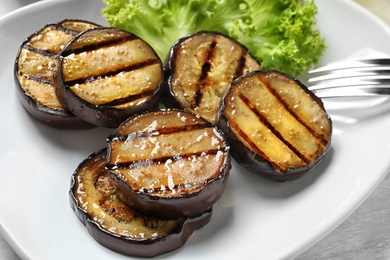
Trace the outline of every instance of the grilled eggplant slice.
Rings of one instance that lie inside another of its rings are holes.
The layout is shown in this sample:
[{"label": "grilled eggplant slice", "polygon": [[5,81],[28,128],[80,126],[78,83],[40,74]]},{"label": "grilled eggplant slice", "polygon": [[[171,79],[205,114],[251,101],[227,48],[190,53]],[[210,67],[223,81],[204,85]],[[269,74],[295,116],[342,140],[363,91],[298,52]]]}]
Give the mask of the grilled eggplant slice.
[{"label": "grilled eggplant slice", "polygon": [[217,125],[226,135],[228,141],[232,148],[232,155],[238,163],[244,166],[253,172],[271,180],[282,181],[296,179],[309,171],[320,162],[329,149],[331,143],[332,123],[324,108],[322,101],[297,80],[283,73],[270,70],[260,70],[249,74],[234,81],[221,102],[217,118]]},{"label": "grilled eggplant slice", "polygon": [[166,65],[166,75],[167,79],[164,93],[168,94],[164,98],[167,107],[185,108],[193,113],[198,114],[210,122],[215,124],[215,119],[220,100],[232,81],[236,78],[252,71],[260,69],[260,65],[256,59],[250,54],[246,48],[235,40],[229,37],[216,32],[202,31],[188,36],[181,39],[171,48],[168,61]]},{"label": "grilled eggplant slice", "polygon": [[15,63],[15,80],[18,91],[18,96],[20,101],[24,107],[33,117],[42,122],[53,127],[60,128],[77,128],[91,126],[91,125],[65,110],[63,106],[57,98],[53,84],[53,76],[59,54],[69,41],[82,31],[92,28],[99,27],[99,25],[88,21],[68,19],[58,23],[45,25],[43,28],[31,35],[23,42],[18,52]]},{"label": "grilled eggplant slice", "polygon": [[80,34],[71,41],[61,53],[59,57],[58,67],[55,79],[56,92],[62,104],[74,114],[86,121],[98,126],[111,127],[118,127],[120,123],[132,115],[150,109],[158,108],[161,95],[160,81],[163,77],[163,66],[155,51],[144,41],[135,35],[127,31],[115,28],[102,27],[89,30]]},{"label": "grilled eggplant slice", "polygon": [[108,155],[107,166],[118,192],[119,198],[130,207],[144,215],[167,219],[197,216],[208,210],[221,196],[227,183],[230,167],[230,151],[220,131],[212,124],[200,117],[188,112],[172,109],[152,111],[135,116],[127,120],[108,137]]},{"label": "grilled eggplant slice", "polygon": [[116,191],[109,176],[109,172],[105,169],[106,159],[106,149],[102,149],[86,158],[78,167],[72,176],[71,187],[69,194],[71,206],[79,218],[87,228],[93,238],[102,245],[110,249],[127,255],[147,257],[155,256],[172,251],[184,245],[191,234],[197,229],[204,226],[210,221],[212,212],[211,209],[197,217],[191,218],[184,218],[172,220],[164,220],[142,216],[138,214],[119,200]]}]

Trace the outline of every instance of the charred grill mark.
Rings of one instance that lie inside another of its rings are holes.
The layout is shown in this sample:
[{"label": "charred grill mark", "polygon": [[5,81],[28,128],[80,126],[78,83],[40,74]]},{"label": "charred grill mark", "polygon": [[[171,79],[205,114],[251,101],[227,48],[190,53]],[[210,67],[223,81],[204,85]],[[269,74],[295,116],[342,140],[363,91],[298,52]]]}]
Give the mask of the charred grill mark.
[{"label": "charred grill mark", "polygon": [[203,95],[203,86],[207,84],[207,80],[208,74],[211,68],[212,60],[214,56],[217,43],[215,39],[209,44],[209,45],[208,49],[205,54],[205,63],[202,65],[201,74],[198,80],[198,87],[196,92],[194,95],[194,105],[193,109],[199,106],[200,103]]},{"label": "charred grill mark", "polygon": [[28,79],[29,80],[30,80],[43,84],[53,85],[53,80],[51,79],[39,76],[31,75],[24,75],[24,77]]},{"label": "charred grill mark", "polygon": [[101,75],[96,75],[88,76],[84,78],[63,82],[68,86],[73,86],[77,84],[83,84],[110,77],[115,76],[119,73],[122,72],[127,72],[144,68],[145,67],[154,65],[159,64],[159,60],[155,59],[150,59],[152,60],[146,60],[142,62],[138,63],[132,65],[127,67],[121,68],[115,71],[111,71]]},{"label": "charred grill mark", "polygon": [[146,137],[155,136],[166,134],[171,134],[180,132],[197,130],[211,127],[213,126],[209,123],[206,122],[202,124],[187,125],[179,127],[165,128],[163,128],[151,131],[133,133],[129,135],[125,135],[115,136],[116,135],[109,136],[107,140],[110,142],[122,141],[140,138],[142,137]]},{"label": "charred grill mark", "polygon": [[245,67],[246,63],[246,59],[245,54],[246,56],[246,50],[242,50],[241,55],[239,58],[238,64],[236,68],[236,70],[234,74],[234,79],[244,74],[243,71]]},{"label": "charred grill mark", "polygon": [[[160,186],[160,187],[145,189],[147,188],[136,189],[135,187],[131,187],[132,191],[140,193],[150,193],[157,192],[174,190],[183,189],[189,189],[193,187],[195,187],[199,185],[206,185],[216,179],[220,178],[218,175],[217,177],[213,177],[205,179],[201,181],[196,181],[185,183],[179,184],[175,184],[169,187],[167,186]],[[121,179],[121,176],[113,171],[110,174],[112,179]]]},{"label": "charred grill mark", "polygon": [[[55,58],[60,54],[47,51],[49,50],[35,48],[29,45],[28,42],[22,47],[25,49],[32,51],[41,55],[53,58]],[[47,27],[47,29],[54,31],[60,31],[70,35],[75,36],[81,32],[79,31],[73,30],[66,28],[59,24],[52,24]],[[38,36],[42,31],[37,34]]]},{"label": "charred grill mark", "polygon": [[[137,160],[130,160],[125,162],[112,164],[106,164],[106,169],[110,171],[125,169],[132,169],[142,167],[152,167],[155,165],[160,165],[164,164],[169,161],[175,162],[176,161],[192,160],[197,157],[203,157],[209,155],[216,155],[221,152],[226,153],[229,148],[223,145],[218,147],[214,149],[205,149],[201,151],[192,152],[176,154],[171,155],[145,159]],[[143,137],[155,137],[163,134],[165,135],[178,133],[186,131],[191,131],[200,129],[204,129],[213,128],[211,124],[207,122],[191,125],[187,125],[179,127],[163,128],[155,130],[135,133],[129,135],[111,136],[108,137],[108,142],[127,141],[133,139],[137,139]],[[212,180],[216,177],[213,177],[208,179],[201,182],[196,182],[176,185],[173,187],[169,187],[169,190],[174,189],[184,188],[188,188],[193,187],[200,184],[204,184]],[[160,187],[156,188],[147,190],[147,192],[156,192],[164,190],[162,189],[168,190],[168,187]]]},{"label": "charred grill mark", "polygon": [[206,62],[203,64],[200,77],[199,80],[201,83],[205,81],[207,77],[209,70],[210,72],[211,64],[211,60],[213,51],[215,47],[216,46],[213,46],[214,41],[211,45],[210,43],[210,48],[206,55],[206,59],[205,57]]},{"label": "charred grill mark", "polygon": [[243,132],[238,124],[233,120],[229,120],[230,127],[236,131],[239,137],[240,136],[241,136],[254,152],[264,158],[271,163],[276,170],[281,170],[281,169],[276,163],[272,162],[272,161],[267,154],[266,154],[256,146],[256,144],[252,141],[250,137]]},{"label": "charred grill mark", "polygon": [[271,123],[256,109],[254,104],[252,104],[248,98],[240,92],[239,93],[239,97],[251,110],[267,128],[271,130],[272,133],[276,136],[290,149],[301,159],[306,163],[310,163],[310,159],[306,158],[302,153],[283,137],[283,135],[275,129]]},{"label": "charred grill mark", "polygon": [[118,45],[125,42],[130,41],[132,41],[138,39],[135,35],[125,35],[127,36],[117,38],[113,37],[108,40],[103,41],[99,42],[95,42],[78,48],[72,49],[72,48],[65,51],[61,54],[62,58],[72,54],[76,55],[84,52],[88,52],[100,49],[100,48]]},{"label": "charred grill mark", "polygon": [[153,95],[155,91],[148,91],[134,95],[129,96],[122,98],[116,99],[106,103],[98,104],[101,106],[116,106],[127,103],[133,102],[133,101],[147,97],[149,97]]},{"label": "charred grill mark", "polygon": [[81,31],[77,30],[74,30],[66,27],[61,24],[59,24],[55,26],[55,30],[56,29],[70,35],[74,36],[78,35]]},{"label": "charred grill mark", "polygon": [[263,82],[264,86],[266,86],[269,91],[276,97],[280,104],[282,104],[285,109],[301,124],[310,132],[313,137],[319,140],[321,145],[324,146],[326,146],[328,142],[327,141],[323,136],[319,134],[313,129],[303,120],[299,117],[283,99],[277,92],[269,83]]},{"label": "charred grill mark", "polygon": [[58,54],[51,52],[47,50],[35,48],[30,45],[27,42],[24,46],[23,44],[23,49],[25,49],[36,53],[40,55],[52,58],[57,58],[58,56]]},{"label": "charred grill mark", "polygon": [[70,35],[75,36],[81,32],[82,31],[73,30],[65,27],[61,24],[53,24],[49,26],[48,27],[48,28],[54,31],[58,31],[63,32]]},{"label": "charred grill mark", "polygon": [[219,152],[226,152],[226,147],[222,147],[217,149],[200,151],[195,153],[183,154],[179,154],[171,156],[162,157],[156,158],[151,158],[143,160],[127,161],[129,162],[123,163],[111,164],[107,164],[106,167],[108,170],[125,169],[135,168],[149,166],[158,165],[163,164],[170,160],[173,161],[185,160],[190,158],[203,156],[210,155],[214,155],[218,153]]},{"label": "charred grill mark", "polygon": [[197,108],[195,107],[198,107],[202,98],[202,94],[200,90],[199,90],[197,91],[196,91],[193,98],[194,100],[194,105],[190,108],[195,109]]},{"label": "charred grill mark", "polygon": [[52,25],[48,25],[46,28],[53,31],[59,31],[65,33],[69,35],[75,36],[81,32],[81,31],[74,30],[67,28],[60,24],[50,24]]}]

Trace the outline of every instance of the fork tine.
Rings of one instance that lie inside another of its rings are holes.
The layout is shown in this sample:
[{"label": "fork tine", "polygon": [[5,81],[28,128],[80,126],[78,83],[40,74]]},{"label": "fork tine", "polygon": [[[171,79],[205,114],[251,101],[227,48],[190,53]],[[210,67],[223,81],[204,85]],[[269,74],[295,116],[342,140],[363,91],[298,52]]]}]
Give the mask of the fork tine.
[{"label": "fork tine", "polygon": [[354,78],[358,80],[379,80],[386,79],[390,78],[390,67],[383,68],[375,67],[375,69],[374,70],[368,69],[365,70],[347,69],[340,71],[331,72],[323,74],[319,74],[315,76],[308,79],[308,82],[311,83],[319,82],[327,80],[332,80],[346,78],[350,78],[348,79]]},{"label": "fork tine", "polygon": [[318,96],[322,98],[337,97],[358,97],[367,96],[390,95],[390,58],[383,59],[352,60],[336,62],[328,65],[316,68],[308,72],[309,77],[307,81],[310,90],[314,92]]},{"label": "fork tine", "polygon": [[371,80],[366,80],[346,78],[334,80],[329,80],[324,82],[309,86],[309,89],[314,92],[317,96],[321,98],[344,97],[362,97],[384,95],[390,95],[390,77],[386,78],[382,78]]},{"label": "fork tine", "polygon": [[310,74],[321,72],[333,71],[342,69],[361,68],[376,66],[382,66],[386,65],[390,66],[390,58],[380,58],[376,59],[364,59],[352,60],[335,62],[331,64],[319,67],[313,69],[308,72]]},{"label": "fork tine", "polygon": [[320,98],[328,98],[349,97],[371,97],[380,95],[385,96],[390,95],[390,87],[389,85],[385,87],[381,86],[371,85],[367,85],[365,86],[355,86],[341,87],[334,89],[329,89],[316,91],[312,91]]},{"label": "fork tine", "polygon": [[367,63],[365,64],[378,65],[390,65],[390,58],[378,58],[374,59],[359,59],[356,61]]},{"label": "fork tine", "polygon": [[366,77],[362,78],[343,78],[332,80],[323,81],[313,85],[309,85],[309,89],[313,91],[320,90],[330,89],[335,88],[347,87],[352,88],[350,87],[363,88],[369,88],[373,86],[378,87],[386,88],[390,88],[390,77],[380,77],[372,78],[370,79]]}]

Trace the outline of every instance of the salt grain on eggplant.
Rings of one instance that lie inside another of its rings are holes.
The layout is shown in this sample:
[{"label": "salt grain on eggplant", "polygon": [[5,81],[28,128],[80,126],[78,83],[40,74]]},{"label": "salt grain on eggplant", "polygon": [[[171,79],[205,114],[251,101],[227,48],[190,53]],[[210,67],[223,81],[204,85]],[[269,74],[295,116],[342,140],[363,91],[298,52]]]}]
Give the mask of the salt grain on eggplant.
[{"label": "salt grain on eggplant", "polygon": [[130,32],[115,28],[107,28],[103,27],[89,30],[80,34],[71,41],[61,53],[59,57],[57,72],[55,78],[56,93],[62,104],[74,114],[86,121],[97,126],[112,127],[118,127],[120,123],[130,116],[144,111],[158,107],[161,94],[160,86],[163,76],[163,70],[161,61],[149,44]]},{"label": "salt grain on eggplant", "polygon": [[88,231],[95,240],[104,246],[114,251],[131,256],[151,257],[163,254],[177,249],[183,246],[192,233],[205,225],[210,221],[212,212],[211,208],[198,216],[191,218],[183,218],[172,220],[163,220],[141,215],[123,203],[118,199],[117,192],[110,178],[109,173],[105,168],[106,162],[106,148],[90,155],[82,162],[79,165],[72,176],[71,187],[69,193],[71,206]]},{"label": "salt grain on eggplant", "polygon": [[168,219],[200,215],[213,205],[221,196],[225,188],[228,179],[230,168],[230,151],[221,132],[212,124],[200,117],[188,112],[174,109],[147,112],[130,118],[108,137],[108,153],[107,168],[110,172],[114,183],[117,188],[119,197],[124,203],[144,215]]},{"label": "salt grain on eggplant", "polygon": [[202,31],[190,35],[181,39],[171,48],[166,66],[165,104],[170,107],[184,108],[193,113],[198,114],[210,122],[215,124],[215,118],[220,99],[234,79],[250,72],[261,68],[258,62],[248,51],[245,47],[235,40],[225,35],[219,33],[206,31]]},{"label": "salt grain on eggplant", "polygon": [[57,57],[68,42],[81,32],[89,29],[99,27],[97,24],[87,21],[72,19],[67,19],[58,23],[48,24],[36,32],[31,35],[22,43],[17,55],[15,63],[15,81],[18,89],[17,93],[20,101],[24,107],[33,117],[47,125],[58,128],[77,128],[91,126],[91,125],[77,117],[65,109],[61,102],[58,99],[55,92],[53,77],[57,62]]},{"label": "salt grain on eggplant", "polygon": [[217,118],[217,125],[226,135],[228,141],[232,148],[232,155],[240,165],[257,174],[271,180],[280,181],[293,180],[307,173],[322,160],[330,148],[332,129],[332,122],[325,109],[321,100],[306,88],[302,83],[288,75],[277,71],[267,70],[262,70],[253,72],[234,81],[221,102]]}]

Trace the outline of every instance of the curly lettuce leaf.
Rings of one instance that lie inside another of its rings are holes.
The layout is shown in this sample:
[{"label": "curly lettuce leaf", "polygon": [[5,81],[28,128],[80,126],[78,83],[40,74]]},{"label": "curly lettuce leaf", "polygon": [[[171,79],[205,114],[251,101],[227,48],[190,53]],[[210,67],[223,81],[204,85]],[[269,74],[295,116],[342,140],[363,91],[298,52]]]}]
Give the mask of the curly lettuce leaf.
[{"label": "curly lettuce leaf", "polygon": [[318,62],[325,49],[325,40],[321,38],[320,32],[315,28],[317,8],[313,0],[309,1],[295,0],[102,0],[107,4],[103,11],[103,15],[112,26],[127,30],[141,37],[153,47],[161,59],[165,59],[172,45],[181,38],[197,31],[206,30],[221,32],[234,38],[247,47],[250,51],[261,63],[264,68],[280,70],[296,77]]}]

